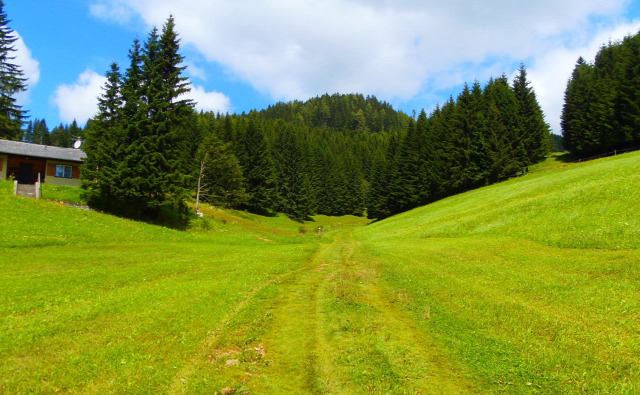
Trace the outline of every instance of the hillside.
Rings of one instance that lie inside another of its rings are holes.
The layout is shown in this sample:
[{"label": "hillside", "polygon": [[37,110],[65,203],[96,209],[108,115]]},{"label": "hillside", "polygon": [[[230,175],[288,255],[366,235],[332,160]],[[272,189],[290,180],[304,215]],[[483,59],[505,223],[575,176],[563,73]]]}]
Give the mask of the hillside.
[{"label": "hillside", "polygon": [[640,384],[640,324],[638,283],[640,279],[640,153],[635,153],[582,164],[559,164],[526,176],[456,196],[397,216],[357,231],[356,236],[371,259],[378,262],[380,274],[391,289],[401,295],[405,309],[419,328],[452,358],[461,363],[461,369],[491,391],[525,392],[531,387],[543,392],[558,393],[579,392],[634,393]]},{"label": "hillside", "polygon": [[326,128],[337,131],[370,132],[380,132],[385,131],[389,132],[405,130],[410,121],[410,116],[396,110],[388,103],[379,101],[375,96],[364,96],[360,94],[351,94],[347,95],[337,94],[330,95],[326,94],[303,102],[295,101],[286,103],[280,102],[258,113],[266,119],[288,122],[301,123],[312,128]]},{"label": "hillside", "polygon": [[[532,169],[534,173],[437,202],[370,225],[355,217],[316,217],[316,221],[297,224],[281,216],[271,218],[208,207],[188,232],[181,232],[58,205],[0,194],[0,392],[15,392],[324,393],[521,393],[634,392],[640,384],[639,250],[640,240],[640,154],[636,153],[579,164],[563,163],[554,158]],[[314,228],[325,227],[324,238],[316,238]]]}]

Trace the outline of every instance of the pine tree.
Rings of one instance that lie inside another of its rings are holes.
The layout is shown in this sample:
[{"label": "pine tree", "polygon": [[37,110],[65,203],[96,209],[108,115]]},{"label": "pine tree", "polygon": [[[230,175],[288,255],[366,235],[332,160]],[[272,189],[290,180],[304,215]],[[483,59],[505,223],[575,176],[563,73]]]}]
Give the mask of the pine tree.
[{"label": "pine tree", "polygon": [[247,208],[258,213],[269,213],[274,207],[276,200],[276,172],[270,150],[265,137],[263,129],[254,120],[250,120],[244,135],[242,151],[244,160],[241,164],[246,183],[246,190],[249,196],[248,200],[246,204]]},{"label": "pine tree", "polygon": [[543,113],[537,101],[535,93],[527,78],[526,68],[521,64],[518,74],[513,83],[513,88],[518,104],[518,110],[519,126],[521,134],[521,140],[525,150],[528,162],[527,165],[537,163],[545,159],[549,152],[549,145],[550,129],[549,125],[545,122]]},{"label": "pine tree", "polygon": [[308,158],[304,154],[305,150],[301,143],[299,136],[288,127],[283,130],[279,130],[276,139],[274,147],[274,155],[277,172],[278,203],[277,208],[286,214],[294,220],[301,221],[306,219],[313,214],[314,198],[309,176],[308,163]]},{"label": "pine tree", "polygon": [[179,40],[174,30],[173,18],[169,18],[163,27],[161,36],[156,28],[150,32],[142,48],[136,39],[129,53],[130,65],[123,78],[115,64],[107,75],[107,82],[100,100],[98,117],[92,121],[87,137],[89,171],[86,177],[85,187],[96,194],[94,202],[105,205],[111,211],[128,217],[155,219],[167,209],[174,213],[186,214],[185,199],[190,190],[187,160],[193,159],[193,153],[185,149],[184,128],[191,118],[193,104],[181,96],[188,92],[189,86],[184,75],[183,57],[179,53]]},{"label": "pine tree", "polygon": [[33,129],[33,143],[45,145],[50,145],[50,132],[45,120],[43,119],[35,119]]},{"label": "pine tree", "polygon": [[155,27],[150,33],[143,47],[141,74],[143,100],[138,104],[131,131],[138,136],[128,136],[132,143],[127,153],[127,166],[133,174],[129,174],[129,197],[135,211],[135,215],[139,217],[143,214],[152,217],[157,215],[163,207],[181,210],[185,210],[184,201],[189,191],[188,187],[189,183],[180,133],[182,125],[188,122],[193,106],[191,102],[180,97],[189,91],[186,77],[182,76],[185,67],[181,65],[183,58],[179,53],[179,41],[175,32],[173,18],[169,18],[163,27],[161,36]]},{"label": "pine tree", "polygon": [[388,166],[384,156],[378,156],[375,159],[372,169],[371,181],[369,191],[367,195],[367,217],[371,219],[384,219],[391,215],[387,201],[389,181],[389,175]]},{"label": "pine tree", "polygon": [[411,120],[407,132],[404,136],[400,145],[397,160],[398,174],[399,178],[397,181],[397,200],[398,210],[405,211],[415,207],[419,204],[420,198],[420,169],[421,153],[422,137],[417,130],[415,121]]},{"label": "pine tree", "polygon": [[29,121],[27,125],[27,128],[23,131],[21,141],[31,143],[35,142],[34,141],[34,121]]},{"label": "pine tree", "polygon": [[106,74],[107,81],[103,89],[103,93],[98,99],[98,115],[88,125],[83,149],[87,155],[82,172],[82,185],[85,190],[84,196],[90,206],[113,212],[118,205],[117,191],[121,181],[118,169],[123,158],[119,155],[119,147],[123,144],[121,119],[122,97],[122,78],[118,65],[114,62]]},{"label": "pine tree", "polygon": [[20,67],[13,62],[15,59],[14,53],[16,50],[13,44],[17,41],[17,37],[13,34],[13,30],[8,26],[9,20],[4,10],[4,2],[0,0],[0,138],[9,139],[17,139],[21,132],[21,128],[25,118],[25,114],[21,106],[16,104],[15,94],[26,91],[26,79]]}]

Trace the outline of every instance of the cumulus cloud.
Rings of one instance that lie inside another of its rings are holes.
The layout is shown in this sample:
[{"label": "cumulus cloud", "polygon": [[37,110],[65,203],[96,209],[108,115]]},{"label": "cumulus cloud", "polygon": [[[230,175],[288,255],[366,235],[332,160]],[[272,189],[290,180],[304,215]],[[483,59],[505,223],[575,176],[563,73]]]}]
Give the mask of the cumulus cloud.
[{"label": "cumulus cloud", "polygon": [[62,85],[57,88],[52,102],[57,106],[61,120],[66,123],[71,123],[75,119],[79,124],[83,124],[97,113],[97,108],[98,98],[102,92],[102,87],[106,82],[106,77],[100,75],[92,70],[85,70],[79,77],[75,83],[68,85]]},{"label": "cumulus cloud", "polygon": [[[150,26],[160,26],[169,14],[174,15],[183,42],[198,50],[209,61],[219,63],[233,75],[277,99],[303,99],[327,92],[359,92],[376,95],[387,100],[406,100],[456,86],[463,82],[511,72],[520,60],[539,64],[560,46],[571,52],[585,47],[593,38],[594,19],[615,20],[628,4],[628,0],[584,0],[488,1],[340,0],[311,1],[291,0],[254,0],[249,3],[220,0],[183,0],[178,4],[172,0],[96,0],[91,10],[98,16],[119,21],[136,16]],[[557,88],[537,84],[540,90]]]},{"label": "cumulus cloud", "polygon": [[206,112],[211,111],[211,112],[225,114],[231,110],[230,99],[224,94],[217,92],[206,92],[204,88],[200,86],[191,86],[191,90],[187,97],[196,103],[196,110],[200,111],[201,110]]},{"label": "cumulus cloud", "polygon": [[40,65],[38,61],[33,58],[31,51],[27,46],[22,38],[15,30],[14,33],[18,40],[14,43],[15,53],[15,64],[18,65],[23,72],[26,79],[27,77],[27,84],[28,90],[17,95],[16,100],[21,105],[29,104],[29,89],[33,88],[38,84],[40,77]]}]

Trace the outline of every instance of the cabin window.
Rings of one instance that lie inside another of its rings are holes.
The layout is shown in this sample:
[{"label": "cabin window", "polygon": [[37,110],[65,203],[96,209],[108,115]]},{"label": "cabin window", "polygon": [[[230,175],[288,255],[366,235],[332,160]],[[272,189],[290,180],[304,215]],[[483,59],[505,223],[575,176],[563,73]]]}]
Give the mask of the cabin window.
[{"label": "cabin window", "polygon": [[55,176],[57,177],[68,178],[72,178],[72,166],[60,165],[56,165],[56,172]]}]

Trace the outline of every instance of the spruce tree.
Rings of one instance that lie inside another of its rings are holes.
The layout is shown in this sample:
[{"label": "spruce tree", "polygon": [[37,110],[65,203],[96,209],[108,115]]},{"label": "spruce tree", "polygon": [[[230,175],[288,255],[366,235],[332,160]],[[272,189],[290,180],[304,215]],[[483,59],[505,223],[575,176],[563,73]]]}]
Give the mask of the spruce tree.
[{"label": "spruce tree", "polygon": [[417,129],[415,121],[411,120],[407,132],[404,136],[400,145],[397,160],[398,174],[399,178],[397,181],[397,200],[398,210],[403,211],[416,207],[419,203],[420,199],[420,167],[422,138]]},{"label": "spruce tree", "polygon": [[[189,89],[182,64],[183,58],[179,53],[179,40],[175,32],[173,18],[169,18],[163,27],[161,35],[155,27],[149,34],[142,48],[137,39],[129,52],[130,64],[123,78],[114,64],[110,70],[105,91],[100,99],[98,117],[91,122],[92,127],[87,137],[89,148],[87,161],[91,166],[86,177],[86,189],[98,191],[97,203],[110,201],[109,210],[125,216],[140,218],[155,219],[167,209],[174,212],[187,213],[184,200],[189,192],[189,179],[187,159],[193,159],[193,154],[184,149],[184,129],[191,116],[193,104],[182,97]],[[104,180],[104,185],[96,184],[96,179]]]},{"label": "spruce tree", "polygon": [[242,147],[244,163],[241,162],[243,172],[246,182],[246,190],[249,196],[246,205],[249,210],[259,213],[268,213],[272,211],[277,200],[276,177],[276,171],[269,147],[265,138],[264,132],[261,126],[254,120],[250,120],[247,126],[244,137]]},{"label": "spruce tree", "polygon": [[386,218],[391,214],[387,203],[389,180],[389,171],[387,163],[384,156],[380,155],[375,158],[372,170],[370,186],[367,196],[367,217],[371,219],[376,219],[380,220]]},{"label": "spruce tree", "polygon": [[304,149],[297,134],[289,128],[278,131],[274,147],[274,155],[277,171],[278,204],[276,207],[293,219],[299,221],[307,219],[310,215],[314,214],[313,209],[314,204],[313,193],[311,186],[308,167],[308,159],[304,154]]},{"label": "spruce tree", "polygon": [[4,2],[0,0],[0,138],[9,139],[17,139],[21,132],[21,128],[25,118],[25,114],[22,107],[16,104],[15,94],[26,91],[26,79],[20,67],[14,63],[15,58],[14,53],[16,50],[13,44],[18,40],[12,30],[8,25],[10,22],[4,10]]},{"label": "spruce tree", "polygon": [[87,155],[82,172],[82,185],[85,190],[84,196],[90,206],[111,212],[118,205],[116,191],[121,181],[118,168],[122,159],[118,154],[119,147],[124,143],[121,132],[122,80],[119,67],[116,63],[112,63],[110,69],[106,74],[107,81],[103,89],[103,93],[98,99],[98,115],[88,125],[83,149]]},{"label": "spruce tree", "polygon": [[537,163],[543,160],[549,154],[549,146],[550,130],[549,125],[545,122],[543,113],[537,101],[535,93],[527,78],[526,68],[522,64],[513,83],[513,88],[518,105],[518,114],[521,139],[528,161],[527,165]]},{"label": "spruce tree", "polygon": [[138,103],[135,114],[127,136],[131,143],[126,154],[126,165],[129,171],[128,180],[129,187],[128,198],[137,217],[145,216],[154,217],[165,207],[175,210],[185,210],[184,201],[189,191],[188,177],[180,133],[184,124],[188,122],[193,106],[191,102],[180,97],[189,91],[184,73],[183,58],[179,53],[179,41],[175,32],[173,18],[169,18],[163,27],[161,36],[155,27],[149,34],[142,50],[142,63],[140,74],[143,100]]}]

